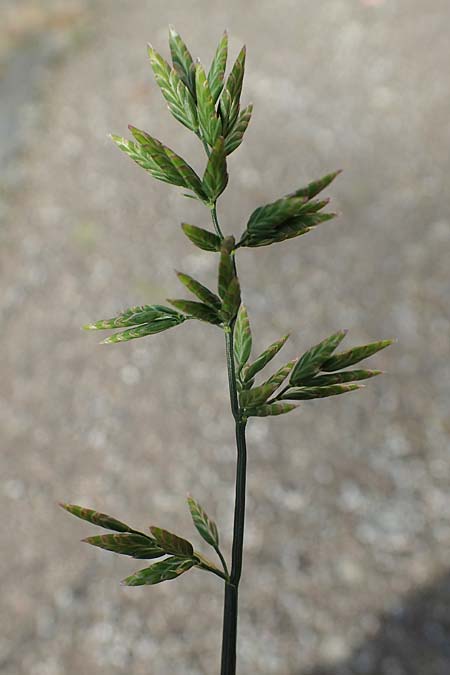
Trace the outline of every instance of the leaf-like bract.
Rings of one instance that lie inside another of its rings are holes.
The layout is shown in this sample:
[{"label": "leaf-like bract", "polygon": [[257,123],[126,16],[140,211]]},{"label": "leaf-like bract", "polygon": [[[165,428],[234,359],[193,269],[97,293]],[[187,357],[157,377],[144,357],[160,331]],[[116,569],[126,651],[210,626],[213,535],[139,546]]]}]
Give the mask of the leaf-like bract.
[{"label": "leaf-like bract", "polygon": [[127,341],[159,333],[179,325],[185,321],[186,317],[181,314],[177,314],[177,316],[169,316],[157,319],[149,323],[141,325],[113,334],[102,341],[102,344],[113,344]]},{"label": "leaf-like bract", "polygon": [[168,105],[169,109],[176,119],[192,131],[197,132],[199,123],[197,116],[197,110],[194,98],[189,88],[180,76],[180,70],[175,67],[171,69],[168,63],[149,45],[148,53],[156,81]]},{"label": "leaf-like bract", "polygon": [[233,264],[232,256],[226,251],[222,249],[220,257],[218,275],[218,289],[219,295],[223,300],[227,292],[229,287],[232,280],[235,276],[235,270]]},{"label": "leaf-like bract", "polygon": [[338,370],[355,364],[369,357],[392,344],[393,340],[389,339],[361,346],[355,347],[343,352],[336,354],[325,361],[322,366],[322,370],[328,372]]},{"label": "leaf-like bract", "polygon": [[193,244],[199,248],[206,251],[220,251],[221,243],[221,238],[217,235],[211,232],[190,224],[184,223],[182,225],[183,231]]},{"label": "leaf-like bract", "polygon": [[168,299],[169,302],[182,311],[191,317],[216,325],[220,325],[221,321],[217,311],[211,307],[203,303],[181,299]]},{"label": "leaf-like bract", "polygon": [[112,138],[119,148],[127,154],[140,166],[146,170],[157,179],[192,191],[203,201],[207,201],[207,197],[203,189],[202,183],[199,177],[192,168],[183,159],[162,143],[148,134],[130,125],[130,130],[137,142],[135,142],[113,135]]},{"label": "leaf-like bract", "polygon": [[286,335],[281,338],[272,344],[261,354],[258,357],[255,361],[245,367],[242,372],[242,376],[243,380],[248,382],[272,360],[285,344],[289,336],[290,335]]},{"label": "leaf-like bract", "polygon": [[173,26],[169,26],[169,45],[171,53],[173,66],[184,83],[187,87],[195,100],[196,95],[195,80],[195,67],[191,53],[182,39]]},{"label": "leaf-like bract", "polygon": [[337,171],[311,183],[304,188],[299,189],[271,203],[258,208],[251,215],[246,229],[239,242],[238,246],[260,247],[293,238],[305,234],[322,222],[330,220],[336,216],[334,212],[326,213],[318,213],[329,203],[329,199],[319,200],[313,200],[315,196],[329,185],[341,171]]},{"label": "leaf-like bract", "polygon": [[240,392],[240,406],[245,409],[256,407],[266,402],[279,386],[275,381],[269,384],[266,383],[248,390],[244,390]]},{"label": "leaf-like bract", "polygon": [[152,526],[150,529],[151,533],[159,546],[166,553],[178,556],[189,557],[194,555],[194,550],[192,544],[188,541],[168,531],[158,527]]},{"label": "leaf-like bract", "polygon": [[252,347],[252,337],[248,314],[247,310],[245,305],[241,304],[237,316],[234,331],[234,354],[238,372],[240,372],[243,367],[247,362],[250,356]]},{"label": "leaf-like bract", "polygon": [[242,142],[246,130],[250,122],[254,105],[250,104],[240,112],[238,118],[232,128],[229,130],[225,139],[225,152],[227,156],[236,150]]},{"label": "leaf-like bract", "polygon": [[214,103],[216,103],[223,87],[224,77],[226,65],[228,49],[228,36],[226,30],[219,44],[209,70],[208,75],[208,80],[209,86]]},{"label": "leaf-like bract", "polygon": [[184,285],[189,290],[195,295],[204,303],[215,310],[219,310],[221,307],[221,302],[219,297],[199,282],[190,276],[180,272],[176,272],[179,279]]},{"label": "leaf-like bract", "polygon": [[222,120],[223,132],[225,136],[234,125],[238,116],[240,108],[240,99],[242,88],[245,66],[246,50],[244,46],[241,50],[228,77],[220,98],[220,112]]},{"label": "leaf-like bract", "polygon": [[207,515],[205,511],[197,501],[190,496],[188,498],[188,504],[194,524],[199,533],[205,541],[213,547],[218,549],[219,543],[219,537],[216,523]]},{"label": "leaf-like bract", "polygon": [[81,519],[103,528],[119,532],[134,532],[133,528],[109,515],[76,505],[64,503],[60,503],[60,506],[73,515]]},{"label": "leaf-like bract", "polygon": [[258,208],[251,214],[246,229],[239,242],[239,246],[259,247],[286,240],[306,233],[319,224],[335,217],[336,213],[319,213],[329,202],[329,200],[309,200],[307,196],[293,194],[282,198]]},{"label": "leaf-like bract", "polygon": [[171,317],[179,317],[179,313],[171,308],[160,305],[144,305],[132,307],[122,312],[116,317],[109,319],[103,320],[83,326],[85,330],[102,330],[136,326],[150,323],[158,319],[163,319]]},{"label": "leaf-like bract", "polygon": [[150,559],[162,557],[165,553],[155,540],[142,534],[126,533],[121,534],[115,534],[91,536],[83,540],[85,542],[108,551],[130,556],[139,559]]},{"label": "leaf-like bract", "polygon": [[140,570],[122,581],[122,585],[131,586],[152,585],[160,583],[164,581],[175,579],[190,569],[196,564],[194,559],[182,558],[174,556],[158,562],[145,569]]},{"label": "leaf-like bract", "polygon": [[276,385],[274,391],[280,386],[290,373],[295,365],[298,359],[293,359],[284,365],[269,378],[264,384],[269,385]]},{"label": "leaf-like bract", "polygon": [[255,416],[259,417],[274,416],[285,414],[299,407],[295,404],[286,403],[281,401],[276,402],[262,405],[254,409],[246,411],[247,416]]},{"label": "leaf-like bract", "polygon": [[290,197],[305,197],[309,200],[318,194],[328,186],[343,170],[338,170],[329,174],[328,174],[321,178],[310,183],[305,187],[297,190],[288,195]]},{"label": "leaf-like bract", "polygon": [[220,195],[224,191],[228,181],[228,176],[226,158],[224,147],[224,140],[222,136],[219,136],[215,143],[210,155],[208,161],[203,177],[203,190],[208,197],[209,204],[214,204]]},{"label": "leaf-like bract", "polygon": [[225,293],[224,294],[222,304],[221,315],[225,322],[230,323],[235,319],[241,303],[241,295],[239,279],[235,275],[231,280]]},{"label": "leaf-like bract", "polygon": [[221,132],[222,128],[221,118],[216,115],[215,105],[206,75],[201,64],[197,62],[196,71],[196,81],[197,103],[199,129],[202,137],[212,148],[214,146]]},{"label": "leaf-like bract", "polygon": [[309,400],[317,398],[323,398],[342,394],[362,388],[365,385],[351,384],[337,384],[337,385],[310,387],[294,387],[281,396],[282,399],[293,400]]},{"label": "leaf-like bract", "polygon": [[335,372],[328,374],[317,375],[304,381],[304,386],[325,386],[359,381],[364,379],[368,379],[383,373],[379,370],[347,370],[349,371]]},{"label": "leaf-like bract", "polygon": [[318,372],[326,361],[331,355],[346,335],[347,331],[342,330],[333,334],[311,348],[301,356],[292,372],[290,379],[290,383],[294,386],[299,386],[305,378],[309,378]]},{"label": "leaf-like bract", "polygon": [[252,213],[247,224],[247,231],[260,234],[267,233],[271,233],[275,228],[291,218],[297,216],[301,213],[306,201],[304,197],[294,198],[288,198],[284,197],[274,202],[258,208]]}]

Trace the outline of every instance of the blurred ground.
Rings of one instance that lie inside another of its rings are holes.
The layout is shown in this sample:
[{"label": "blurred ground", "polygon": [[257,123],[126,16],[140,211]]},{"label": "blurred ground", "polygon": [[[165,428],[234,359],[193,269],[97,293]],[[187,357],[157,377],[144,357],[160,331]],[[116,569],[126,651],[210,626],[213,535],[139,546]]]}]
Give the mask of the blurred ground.
[{"label": "blurred ground", "polygon": [[176,582],[146,589],[123,589],[117,582],[140,565],[78,543],[92,528],[67,516],[54,505],[62,499],[104,510],[142,528],[151,523],[193,536],[184,496],[190,490],[217,519],[228,550],[232,520],[234,453],[221,337],[212,327],[190,324],[158,337],[102,348],[96,336],[84,335],[78,327],[133,304],[159,302],[179,291],[173,267],[211,281],[216,258],[194,249],[179,231],[180,220],[207,225],[206,212],[171,187],[155,182],[112,147],[107,132],[125,133],[128,121],[148,130],[201,168],[201,148],[167,112],[151,75],[144,48],[148,40],[166,54],[167,23],[175,23],[196,55],[208,62],[224,27],[230,29],[232,57],[247,42],[248,63],[243,100],[256,105],[245,143],[230,159],[230,186],[219,207],[225,231],[239,233],[250,210],[340,166],[345,171],[330,191],[342,217],[298,241],[241,253],[238,262],[258,349],[291,329],[287,358],[339,328],[350,328],[348,344],[396,335],[400,343],[373,360],[390,374],[371,382],[364,392],[310,404],[282,419],[252,421],[249,430],[248,521],[241,605],[239,675],[444,675],[450,671],[449,333],[449,149],[450,138],[448,2],[327,0],[320,3],[259,0],[221,2],[38,2],[2,0],[0,111],[2,173],[0,314],[3,334],[0,411],[2,441],[0,503],[2,518],[0,669],[4,675],[169,675],[209,675],[218,672],[222,594],[218,579],[193,571]]}]

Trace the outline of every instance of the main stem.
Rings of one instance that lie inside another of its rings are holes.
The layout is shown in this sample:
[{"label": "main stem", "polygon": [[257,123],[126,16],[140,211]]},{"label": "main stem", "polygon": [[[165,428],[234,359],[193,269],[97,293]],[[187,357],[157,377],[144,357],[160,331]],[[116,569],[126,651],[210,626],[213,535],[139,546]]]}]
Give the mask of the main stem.
[{"label": "main stem", "polygon": [[[234,519],[232,553],[232,562],[230,576],[225,585],[222,646],[221,675],[235,675],[236,668],[237,621],[238,617],[238,590],[242,567],[245,515],[246,479],[247,451],[245,434],[246,420],[242,419],[240,410],[237,390],[233,340],[234,334],[234,322],[225,328],[226,355],[231,409],[235,422],[235,428],[237,455]],[[218,220],[216,206],[214,202],[211,212],[212,221],[217,234],[222,240],[223,236]]]},{"label": "main stem", "polygon": [[247,457],[245,433],[246,421],[241,419],[237,392],[233,342],[234,325],[225,329],[226,353],[231,408],[235,423],[237,458],[235,498],[234,523],[232,553],[232,563],[230,577],[225,586],[223,630],[221,675],[236,675],[236,651],[238,607],[238,589],[242,567],[245,514],[246,478],[246,467]]}]

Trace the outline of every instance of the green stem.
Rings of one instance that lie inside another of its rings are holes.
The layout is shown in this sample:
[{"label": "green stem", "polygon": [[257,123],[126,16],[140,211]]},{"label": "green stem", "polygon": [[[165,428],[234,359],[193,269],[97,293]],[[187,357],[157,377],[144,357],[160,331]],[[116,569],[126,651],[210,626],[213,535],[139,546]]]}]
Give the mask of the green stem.
[{"label": "green stem", "polygon": [[218,547],[215,547],[216,552],[220,560],[224,570],[227,580],[230,577],[227,564],[224,557],[222,553]]},{"label": "green stem", "polygon": [[236,495],[232,555],[232,566],[230,578],[232,584],[237,587],[241,578],[242,566],[245,516],[246,478],[247,452],[246,447],[245,430],[246,422],[238,422],[236,426],[237,460],[236,483]]},{"label": "green stem", "polygon": [[236,669],[236,652],[238,608],[238,588],[242,570],[245,515],[246,478],[246,469],[247,457],[245,433],[246,422],[241,420],[236,383],[236,376],[234,359],[233,336],[234,326],[225,328],[225,333],[230,400],[232,413],[235,420],[235,427],[237,451],[237,459],[233,537],[232,552],[232,562],[230,580],[225,587],[223,635],[222,652],[221,675],[235,675]]},{"label": "green stem", "polygon": [[236,381],[236,376],[234,356],[234,326],[226,326],[225,329],[226,356],[229,388],[231,410],[237,425],[240,414]]},{"label": "green stem", "polygon": [[234,675],[236,671],[236,653],[237,631],[238,597],[238,589],[230,583],[226,583],[225,588],[223,629],[222,648],[221,675]]},{"label": "green stem", "polygon": [[228,574],[227,576],[222,572],[216,568],[203,563],[202,562],[199,566],[200,568],[210,572],[214,574],[220,578],[228,582]]},{"label": "green stem", "polygon": [[223,239],[223,235],[218,221],[216,204],[215,202],[214,204],[211,208],[211,215],[213,224],[217,234],[221,239]]},{"label": "green stem", "polygon": [[[235,422],[235,429],[237,452],[236,480],[231,573],[225,584],[221,670],[221,675],[235,675],[236,669],[237,623],[238,617],[238,588],[242,570],[245,515],[246,477],[247,454],[245,433],[246,421],[242,419],[239,406],[233,345],[234,324],[225,327],[226,355],[231,409]],[[216,203],[211,208],[211,214],[213,225],[218,236],[223,240],[223,235],[218,221]],[[227,566],[221,554],[219,555],[228,577]],[[204,141],[205,151],[209,157],[209,149]],[[235,260],[233,260],[235,272],[237,275]]]}]

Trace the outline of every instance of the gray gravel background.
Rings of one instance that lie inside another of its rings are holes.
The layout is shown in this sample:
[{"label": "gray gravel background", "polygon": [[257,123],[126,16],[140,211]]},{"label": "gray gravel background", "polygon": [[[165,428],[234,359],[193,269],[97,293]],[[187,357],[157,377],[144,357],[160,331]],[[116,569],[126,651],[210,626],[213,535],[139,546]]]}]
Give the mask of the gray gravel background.
[{"label": "gray gravel background", "polygon": [[2,438],[0,500],[3,553],[1,557],[0,671],[6,675],[210,675],[219,671],[222,590],[216,578],[193,571],[176,582],[146,589],[123,589],[117,582],[140,565],[78,543],[93,529],[59,511],[55,501],[66,500],[104,510],[144,529],[150,522],[192,536],[184,495],[190,490],[219,522],[225,547],[229,551],[233,500],[234,454],[222,341],[215,328],[190,324],[154,338],[104,348],[78,327],[133,304],[158,302],[180,290],[172,269],[178,268],[210,282],[215,272],[215,257],[194,249],[179,231],[181,219],[207,226],[206,212],[172,188],[151,179],[114,148],[106,133],[125,133],[128,121],[152,132],[200,168],[203,160],[197,141],[168,114],[152,78],[144,47],[148,40],[166,54],[167,23],[175,23],[196,55],[209,62],[224,26],[230,30],[232,56],[245,40],[249,51],[244,98],[256,108],[244,145],[230,158],[230,186],[219,207],[224,230],[239,233],[251,209],[337,167],[346,170],[330,191],[341,217],[304,238],[270,248],[241,252],[239,266],[258,349],[291,329],[287,358],[341,327],[350,329],[348,344],[396,335],[400,343],[375,359],[388,373],[361,393],[308,404],[285,418],[253,421],[249,429],[248,521],[240,616],[239,675],[446,675],[450,672],[449,301],[450,44],[448,38],[450,7],[447,0],[364,0],[205,2],[33,2],[3,0],[1,67],[2,198],[0,314],[2,329],[0,424]]}]

